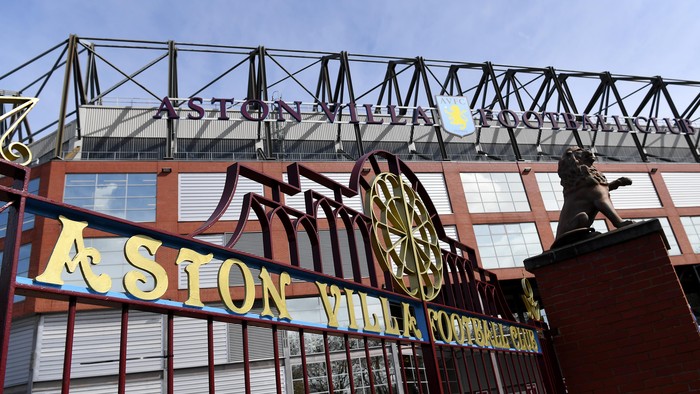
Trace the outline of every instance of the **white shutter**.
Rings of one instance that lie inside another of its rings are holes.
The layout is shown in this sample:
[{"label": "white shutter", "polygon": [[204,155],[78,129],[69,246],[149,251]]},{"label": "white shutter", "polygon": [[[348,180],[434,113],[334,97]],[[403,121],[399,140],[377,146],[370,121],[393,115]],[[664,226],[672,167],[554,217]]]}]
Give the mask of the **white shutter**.
[{"label": "white shutter", "polygon": [[31,369],[31,361],[34,345],[35,332],[37,324],[37,319],[33,318],[28,318],[12,322],[8,352],[7,357],[7,366],[5,378],[5,387],[9,387],[27,383]]},{"label": "white shutter", "polygon": [[[208,219],[218,204],[225,184],[226,173],[179,173],[178,200],[178,220],[183,221],[204,221]],[[263,185],[240,176],[234,196],[222,220],[239,220],[243,198],[247,193],[252,192],[263,195]],[[255,220],[255,215],[251,215],[250,219]]]},{"label": "white shutter", "polygon": [[[305,199],[304,194],[307,190],[311,189],[332,199],[335,198],[332,190],[302,176],[300,179],[300,185],[301,191],[293,196],[285,195],[285,205],[306,213]],[[343,203],[350,208],[362,213],[362,202],[359,194],[351,198],[343,196]],[[323,173],[321,174],[345,186],[349,185],[350,173]],[[318,214],[318,218],[325,218],[325,213],[321,210]],[[288,174],[284,173],[282,178],[288,183]]]},{"label": "white shutter", "polygon": [[429,195],[438,214],[452,214],[451,206],[443,175],[442,173],[416,173],[417,177]]},{"label": "white shutter", "polygon": [[[174,317],[174,338],[173,342],[174,352],[174,364],[175,368],[185,368],[208,365],[207,324],[207,319],[198,319],[179,317]],[[214,346],[215,352],[214,356],[215,364],[227,363],[227,329],[225,323],[215,321],[213,325],[214,337]]]},{"label": "white shutter", "polygon": [[[245,392],[245,377],[242,363],[238,364],[216,369],[215,374],[215,384],[216,392],[236,394]],[[178,394],[208,394],[208,378],[206,369],[198,371],[176,371],[174,378],[174,392]],[[257,394],[266,394],[276,392],[276,379],[274,366],[269,363],[263,363],[260,365],[251,364],[250,378],[251,376],[251,392]],[[285,383],[284,368],[281,368],[281,376],[282,392],[285,392]]]},{"label": "white shutter", "polygon": [[693,207],[700,206],[700,197],[698,191],[700,188],[700,173],[669,173],[663,172],[662,176],[673,202],[676,207]]},{"label": "white shutter", "polygon": [[[72,377],[76,378],[117,374],[118,368],[121,319],[121,312],[116,310],[103,310],[77,313],[75,326],[72,365]],[[127,355],[127,370],[131,373],[160,370],[163,364],[162,321],[161,315],[133,310],[129,312],[129,321]],[[40,381],[61,379],[62,375],[67,318],[67,314],[52,314],[43,316],[42,325],[42,334],[39,341],[35,379]]]},{"label": "white shutter", "polygon": [[628,177],[633,181],[632,185],[622,187],[610,192],[611,199],[615,208],[620,209],[660,208],[661,204],[651,179],[647,173],[616,173],[606,172],[605,175],[609,183],[621,177]]},{"label": "white shutter", "polygon": [[[118,388],[118,376],[112,376],[98,380],[92,379],[83,381],[76,379],[71,379],[70,390],[70,394],[113,394],[117,392]],[[126,382],[126,393],[152,394],[160,394],[164,393],[163,384],[160,374],[147,374],[149,375],[131,376],[127,375]],[[61,394],[61,382],[58,381],[49,385],[42,384],[33,387],[32,393],[51,394]]]}]

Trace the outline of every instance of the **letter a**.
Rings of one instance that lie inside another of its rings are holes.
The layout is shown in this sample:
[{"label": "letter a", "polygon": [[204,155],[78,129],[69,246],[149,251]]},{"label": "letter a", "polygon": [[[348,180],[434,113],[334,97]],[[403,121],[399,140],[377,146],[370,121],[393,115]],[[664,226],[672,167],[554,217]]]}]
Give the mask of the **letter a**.
[{"label": "letter a", "polygon": [[[63,216],[58,216],[62,225],[62,229],[46,268],[43,273],[34,279],[37,282],[59,285],[65,284],[61,277],[64,267],[69,273],[73,273],[79,266],[82,275],[88,287],[92,290],[99,293],[106,293],[111,289],[112,281],[110,277],[106,274],[95,275],[91,268],[91,265],[97,265],[101,260],[101,256],[98,250],[94,248],[85,246],[82,231],[88,226],[88,222],[81,222],[73,221]],[[71,259],[70,254],[73,245],[75,248],[76,254]]]}]

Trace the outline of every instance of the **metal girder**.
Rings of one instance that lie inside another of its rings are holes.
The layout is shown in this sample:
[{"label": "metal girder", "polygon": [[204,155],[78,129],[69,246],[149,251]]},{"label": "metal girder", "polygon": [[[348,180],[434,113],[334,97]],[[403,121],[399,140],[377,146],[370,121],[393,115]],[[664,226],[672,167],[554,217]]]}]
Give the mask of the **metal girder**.
[{"label": "metal girder", "polygon": [[[174,41],[168,41],[168,90],[168,97],[175,98],[179,97],[178,88],[177,59],[177,48]],[[166,147],[164,159],[173,159],[175,154],[176,138],[176,130],[174,120],[169,118],[166,121]]]}]

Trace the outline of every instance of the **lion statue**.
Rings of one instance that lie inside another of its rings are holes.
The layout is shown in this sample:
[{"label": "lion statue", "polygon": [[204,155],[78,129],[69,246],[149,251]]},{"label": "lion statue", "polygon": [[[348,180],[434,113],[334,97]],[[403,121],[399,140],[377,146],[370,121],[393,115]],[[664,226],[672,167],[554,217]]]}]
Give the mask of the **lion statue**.
[{"label": "lion statue", "polygon": [[561,212],[555,240],[552,248],[561,246],[585,238],[595,232],[590,228],[596,216],[600,212],[611,221],[616,229],[633,223],[631,220],[622,220],[615,210],[611,201],[609,192],[623,186],[632,185],[632,180],[624,176],[609,183],[605,176],[594,167],[595,156],[589,151],[579,147],[570,147],[564,153],[558,163],[558,173],[563,187],[564,203]]}]

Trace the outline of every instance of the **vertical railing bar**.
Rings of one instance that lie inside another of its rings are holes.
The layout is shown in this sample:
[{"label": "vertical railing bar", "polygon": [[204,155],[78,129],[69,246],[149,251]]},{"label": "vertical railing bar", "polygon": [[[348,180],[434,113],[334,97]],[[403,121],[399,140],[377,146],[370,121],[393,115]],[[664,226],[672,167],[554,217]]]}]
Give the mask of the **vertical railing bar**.
[{"label": "vertical railing bar", "polygon": [[354,379],[354,375],[352,369],[352,360],[350,352],[349,336],[346,333],[344,336],[344,340],[346,355],[346,360],[350,386],[350,392],[355,393]]},{"label": "vertical railing bar", "polygon": [[277,394],[282,394],[281,373],[279,351],[279,347],[278,330],[277,325],[273,325],[272,328],[273,342],[274,360],[275,368],[276,386]]},{"label": "vertical railing bar", "polygon": [[419,392],[421,394],[423,394],[422,380],[421,377],[419,365],[418,360],[415,343],[413,341],[411,344],[413,356],[413,360],[415,375],[416,380],[418,384]]},{"label": "vertical railing bar", "polygon": [[[541,384],[545,387],[542,388],[545,388],[547,386],[554,388],[555,387],[550,384],[553,382],[545,380],[544,376],[543,376],[541,368],[539,368],[539,363],[534,356],[531,361],[532,364],[533,362],[533,368],[537,367],[536,368],[537,372],[539,376]],[[540,357],[544,358],[544,356],[540,354]],[[547,362],[547,360],[543,360],[543,362]]]},{"label": "vertical railing bar", "polygon": [[119,365],[118,388],[118,394],[124,394],[126,391],[126,368],[127,350],[128,330],[129,308],[129,304],[122,304],[121,319],[120,346]]},{"label": "vertical railing bar", "polygon": [[384,361],[385,365],[387,383],[388,387],[388,392],[389,394],[393,394],[393,390],[391,378],[391,372],[387,355],[386,346],[386,341],[383,337],[381,340],[381,344],[382,348]]},{"label": "vertical railing bar", "polygon": [[[492,389],[490,381],[490,377],[488,371],[485,359],[484,358],[484,351],[477,351],[479,354],[482,361],[482,363],[486,380],[487,387],[489,391],[490,393]],[[492,364],[491,365],[491,369],[493,373],[494,380],[497,384],[497,379],[498,379],[495,373],[495,369]],[[491,363],[491,362],[490,357],[489,359],[489,363]]]},{"label": "vertical railing bar", "polygon": [[306,355],[305,345],[304,330],[299,328],[300,349],[301,353],[301,363],[303,374],[304,386],[304,390],[305,394],[309,394],[309,388],[308,373]]},{"label": "vertical railing bar", "polygon": [[375,394],[375,384],[371,363],[371,358],[369,350],[368,339],[367,337],[364,337],[364,347],[366,359],[367,369],[369,379],[370,383],[370,388],[371,394]]},{"label": "vertical railing bar", "polygon": [[409,392],[406,374],[406,368],[405,363],[403,357],[402,345],[400,341],[397,341],[398,350],[399,354],[398,356],[402,378],[404,388],[404,392],[407,393]]},{"label": "vertical railing bar", "polygon": [[[455,374],[457,378],[458,388],[460,393],[463,393],[464,391],[461,379],[460,369],[458,367],[458,361],[456,357],[457,348],[453,348],[452,350],[451,348],[451,356],[455,371]],[[468,372],[467,375],[468,377]]]},{"label": "vertical railing bar", "polygon": [[242,331],[242,338],[244,362],[245,389],[245,394],[250,394],[251,390],[251,384],[250,363],[249,344],[249,340],[248,325],[246,320],[241,323]]},{"label": "vertical railing bar", "polygon": [[533,376],[527,362],[528,358],[528,355],[526,354],[521,353],[519,356],[521,357],[522,361],[523,364],[527,373],[527,379],[529,384],[531,384],[534,380],[536,385],[536,379],[533,379]]},{"label": "vertical railing bar", "polygon": [[[526,388],[527,388],[526,383],[525,381],[530,379],[526,375],[525,371],[523,368],[523,366],[520,353],[513,353],[513,357],[515,357],[518,363],[518,367],[520,371],[520,375],[522,378],[522,385]],[[521,381],[519,379],[519,387]],[[516,374],[517,376],[517,372],[516,370]]]},{"label": "vertical railing bar", "polygon": [[[494,353],[489,352],[489,360],[492,353],[495,357],[496,361],[496,366],[498,370],[500,377],[501,382],[506,390],[507,392],[507,389],[508,385],[512,383],[509,381],[507,385],[503,369],[502,364],[499,358],[499,352],[492,352]],[[498,379],[496,376],[496,381],[498,381]],[[495,373],[494,371],[494,375],[495,377]],[[494,370],[495,372],[495,367]]]},{"label": "vertical railing bar", "polygon": [[[442,369],[444,374],[445,380],[442,382],[446,384],[448,393],[451,394],[452,390],[450,386],[450,382],[448,370],[444,354],[444,346],[440,346],[438,347],[440,354],[440,358],[442,362]],[[444,391],[444,386],[443,389]]]},{"label": "vertical railing bar", "polygon": [[[517,370],[514,358],[514,353],[510,352],[505,352],[504,355],[509,366],[509,373],[510,375],[510,370],[512,367],[512,371],[511,386],[520,388],[521,385],[518,376],[518,370]],[[510,359],[509,363],[508,359]]]},{"label": "vertical railing bar", "polygon": [[[494,352],[497,362],[499,366],[499,370],[501,375],[502,382],[505,384],[506,373],[507,374],[508,380],[508,386],[513,387],[513,381],[510,370],[506,352]],[[502,355],[503,360],[502,363],[499,357],[499,354]],[[504,371],[503,364],[505,364],[505,373]]]},{"label": "vertical railing bar", "polygon": [[528,366],[528,370],[531,371],[530,376],[531,376],[531,380],[535,385],[535,386],[539,387],[538,379],[537,376],[537,372],[534,366],[531,362],[534,356],[530,354],[524,354],[526,366]]},{"label": "vertical railing bar", "polygon": [[215,394],[215,368],[214,345],[213,319],[210,315],[207,319],[207,336],[208,358],[208,388],[209,394]]},{"label": "vertical railing bar", "polygon": [[[474,351],[471,349],[469,349],[470,356],[472,361],[472,365],[475,372],[475,376],[476,378],[479,391],[481,391],[483,387],[481,381],[479,374],[479,372],[476,366],[476,364],[474,356]],[[465,354],[463,354],[463,356],[465,363],[465,367],[467,367],[468,369],[469,363],[467,363]],[[471,387],[471,382],[470,385]]]},{"label": "vertical railing bar", "polygon": [[[463,348],[459,350],[462,354],[462,361],[464,364],[464,369],[467,373],[467,383],[469,386],[469,392],[472,393],[474,392],[474,386],[472,383],[472,379],[469,375],[469,363],[467,363],[467,351]],[[476,377],[476,378],[479,379],[478,373]],[[479,390],[481,390],[481,387],[479,387]]]},{"label": "vertical railing bar", "polygon": [[75,327],[76,309],[76,297],[72,296],[69,299],[69,304],[67,320],[66,337],[64,353],[64,359],[62,379],[62,387],[61,394],[68,394],[70,389],[71,368],[73,351],[74,331]]},{"label": "vertical railing bar", "polygon": [[167,316],[167,356],[166,360],[167,368],[167,394],[174,394],[174,317],[173,312],[169,312]]},{"label": "vertical railing bar", "polygon": [[328,387],[329,393],[333,393],[334,391],[332,376],[332,370],[331,365],[330,352],[328,340],[328,334],[324,330],[323,335],[324,347],[325,351],[326,369],[328,383]]}]

